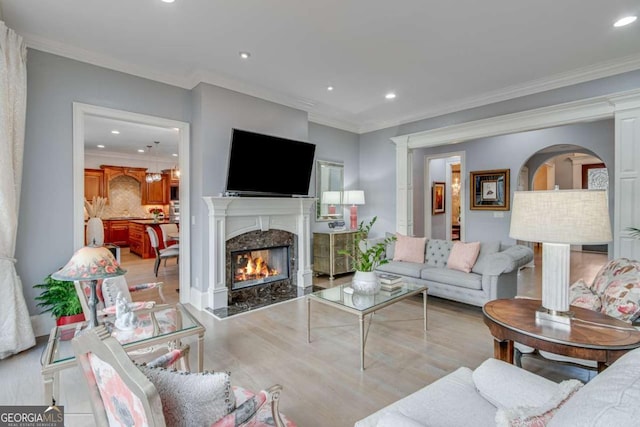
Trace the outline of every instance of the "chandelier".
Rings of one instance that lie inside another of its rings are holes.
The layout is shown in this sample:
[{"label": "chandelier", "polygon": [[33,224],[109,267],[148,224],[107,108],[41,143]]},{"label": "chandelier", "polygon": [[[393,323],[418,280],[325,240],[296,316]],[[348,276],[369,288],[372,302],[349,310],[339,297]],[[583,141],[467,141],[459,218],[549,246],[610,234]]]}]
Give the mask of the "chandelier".
[{"label": "chandelier", "polygon": [[454,195],[458,195],[460,190],[460,183],[459,178],[456,177],[451,185],[452,191]]},{"label": "chandelier", "polygon": [[[158,172],[158,168],[157,155],[155,157],[156,162],[155,173],[150,172],[146,175],[145,179],[147,183],[149,183],[161,181],[162,177],[162,175]],[[151,156],[151,150],[152,146],[151,145],[147,145],[148,151]],[[153,141],[156,145],[156,150],[160,142],[158,141]]]}]

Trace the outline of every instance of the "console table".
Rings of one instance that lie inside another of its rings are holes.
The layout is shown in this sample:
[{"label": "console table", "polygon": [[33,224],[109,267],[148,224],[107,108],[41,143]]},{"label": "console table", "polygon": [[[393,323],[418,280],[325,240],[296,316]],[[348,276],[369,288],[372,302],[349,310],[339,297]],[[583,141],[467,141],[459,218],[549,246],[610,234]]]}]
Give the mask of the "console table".
[{"label": "console table", "polygon": [[571,308],[575,315],[570,327],[547,321],[536,320],[535,313],[542,301],[534,299],[499,299],[488,302],[483,306],[484,321],[494,338],[494,357],[512,364],[514,360],[514,342],[518,342],[534,348],[565,356],[597,361],[599,373],[629,350],[640,347],[640,332],[629,324],[598,312],[573,306]]}]

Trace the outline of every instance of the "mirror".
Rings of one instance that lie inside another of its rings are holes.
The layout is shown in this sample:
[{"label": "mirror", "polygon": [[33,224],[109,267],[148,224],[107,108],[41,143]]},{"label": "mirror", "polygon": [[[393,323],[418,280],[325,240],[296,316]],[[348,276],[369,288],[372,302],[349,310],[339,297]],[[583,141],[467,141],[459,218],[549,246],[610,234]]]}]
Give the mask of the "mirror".
[{"label": "mirror", "polygon": [[316,166],[316,221],[334,221],[343,219],[342,197],[344,181],[344,164],[330,161],[318,160]]}]

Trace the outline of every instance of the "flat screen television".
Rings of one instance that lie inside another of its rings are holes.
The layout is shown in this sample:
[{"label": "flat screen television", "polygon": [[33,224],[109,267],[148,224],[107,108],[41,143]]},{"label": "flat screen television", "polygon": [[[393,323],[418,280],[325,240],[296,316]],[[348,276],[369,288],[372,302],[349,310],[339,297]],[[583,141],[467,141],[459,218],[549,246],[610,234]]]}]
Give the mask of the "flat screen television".
[{"label": "flat screen television", "polygon": [[314,162],[315,145],[310,143],[261,134],[233,128],[228,168],[226,191],[228,195],[249,196],[275,196],[280,197],[303,196],[308,195],[311,175]]}]

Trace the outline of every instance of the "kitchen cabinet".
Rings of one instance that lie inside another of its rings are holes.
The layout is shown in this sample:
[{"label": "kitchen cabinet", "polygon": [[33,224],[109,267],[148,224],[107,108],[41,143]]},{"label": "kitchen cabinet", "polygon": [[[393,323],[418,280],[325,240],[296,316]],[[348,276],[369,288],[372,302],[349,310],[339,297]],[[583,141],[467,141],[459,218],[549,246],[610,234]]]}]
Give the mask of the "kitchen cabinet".
[{"label": "kitchen cabinet", "polygon": [[136,254],[144,259],[155,258],[155,252],[150,243],[149,237],[146,231],[147,225],[134,222],[129,222],[129,242],[130,252]]},{"label": "kitchen cabinet", "polygon": [[322,274],[329,274],[331,281],[336,274],[341,274],[355,271],[350,257],[346,255],[342,255],[337,252],[344,250],[348,250],[353,253],[355,242],[355,235],[357,231],[338,231],[336,232],[319,232],[313,233],[313,268],[314,272]]},{"label": "kitchen cabinet", "polygon": [[149,183],[144,181],[142,185],[142,205],[155,204],[160,204],[165,205],[169,203],[170,189],[169,181],[170,181],[169,175],[163,173],[161,181],[156,181]]},{"label": "kitchen cabinet", "polygon": [[87,201],[92,201],[94,197],[105,197],[106,191],[105,193],[104,172],[102,169],[84,169],[84,196]]},{"label": "kitchen cabinet", "polygon": [[109,226],[109,240],[105,239],[105,243],[111,243],[120,247],[129,246],[129,220],[108,220]]}]

